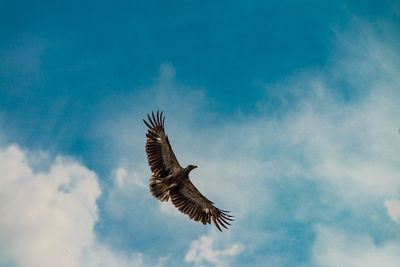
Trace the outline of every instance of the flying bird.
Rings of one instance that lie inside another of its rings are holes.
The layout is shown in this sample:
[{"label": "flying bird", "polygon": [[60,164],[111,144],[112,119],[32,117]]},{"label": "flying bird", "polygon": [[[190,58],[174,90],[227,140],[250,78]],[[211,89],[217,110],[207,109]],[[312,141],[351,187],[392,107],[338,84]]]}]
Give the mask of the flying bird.
[{"label": "flying bird", "polygon": [[211,224],[211,219],[220,232],[221,230],[220,225],[227,229],[226,225],[230,225],[229,221],[233,221],[233,216],[229,215],[229,211],[219,209],[212,204],[215,204],[203,196],[190,180],[189,173],[198,166],[189,165],[185,168],[181,167],[172,149],[164,128],[165,117],[162,112],[157,111],[156,116],[153,111],[151,117],[147,113],[148,121],[143,120],[148,128],[146,146],[146,150],[149,166],[153,174],[150,180],[149,187],[151,192],[154,197],[161,201],[167,201],[171,199],[172,204],[180,211],[196,221],[201,221],[204,225]]}]

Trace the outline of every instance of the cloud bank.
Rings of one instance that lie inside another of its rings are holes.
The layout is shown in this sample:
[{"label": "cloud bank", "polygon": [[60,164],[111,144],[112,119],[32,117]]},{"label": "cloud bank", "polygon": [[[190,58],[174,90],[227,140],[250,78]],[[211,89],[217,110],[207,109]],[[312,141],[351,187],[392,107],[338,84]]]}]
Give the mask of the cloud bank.
[{"label": "cloud bank", "polygon": [[29,160],[29,152],[22,151],[19,147],[12,145],[0,149],[0,170],[1,176],[0,185],[1,213],[0,228],[0,265],[34,266],[141,266],[143,262],[141,254],[117,252],[98,242],[93,227],[98,218],[98,209],[96,201],[101,193],[96,174],[74,160],[58,156],[46,171],[37,171]]}]

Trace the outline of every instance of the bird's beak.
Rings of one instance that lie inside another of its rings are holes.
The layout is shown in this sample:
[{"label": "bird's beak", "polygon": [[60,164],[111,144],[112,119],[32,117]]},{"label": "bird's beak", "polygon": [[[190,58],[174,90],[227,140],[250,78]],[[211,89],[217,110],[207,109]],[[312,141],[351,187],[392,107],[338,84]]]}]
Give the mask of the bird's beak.
[{"label": "bird's beak", "polygon": [[197,168],[199,166],[194,166],[193,169]]}]

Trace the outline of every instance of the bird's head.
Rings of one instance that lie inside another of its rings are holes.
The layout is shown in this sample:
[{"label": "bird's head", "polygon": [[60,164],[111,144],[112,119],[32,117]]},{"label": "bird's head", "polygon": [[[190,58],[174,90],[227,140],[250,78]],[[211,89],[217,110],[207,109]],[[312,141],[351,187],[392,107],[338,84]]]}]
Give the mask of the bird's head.
[{"label": "bird's head", "polygon": [[186,168],[188,171],[189,172],[194,169],[198,167],[194,165],[188,165]]}]

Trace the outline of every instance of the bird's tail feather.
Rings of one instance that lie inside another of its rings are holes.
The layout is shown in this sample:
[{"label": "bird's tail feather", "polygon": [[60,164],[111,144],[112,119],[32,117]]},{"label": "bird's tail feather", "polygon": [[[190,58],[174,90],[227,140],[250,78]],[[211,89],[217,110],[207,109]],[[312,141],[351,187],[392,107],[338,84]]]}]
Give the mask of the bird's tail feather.
[{"label": "bird's tail feather", "polygon": [[163,202],[164,201],[168,201],[169,199],[169,191],[167,183],[166,184],[164,180],[163,182],[163,178],[158,178],[153,176],[152,178],[151,176],[149,187],[151,192],[153,196]]}]

